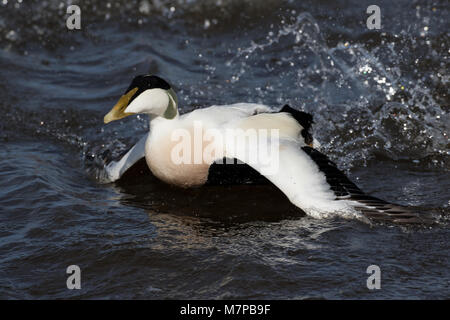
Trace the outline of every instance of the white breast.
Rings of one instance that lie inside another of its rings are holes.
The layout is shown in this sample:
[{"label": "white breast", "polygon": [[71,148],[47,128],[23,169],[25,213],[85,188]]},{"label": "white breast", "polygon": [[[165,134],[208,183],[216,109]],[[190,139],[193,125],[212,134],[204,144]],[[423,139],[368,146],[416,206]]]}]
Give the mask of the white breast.
[{"label": "white breast", "polygon": [[[145,155],[147,164],[154,175],[163,181],[170,184],[185,187],[199,186],[204,184],[207,180],[209,168],[214,159],[207,159],[203,157],[195,158],[196,147],[193,139],[187,147],[183,144],[183,147],[190,148],[190,158],[184,158],[188,161],[180,162],[180,153],[177,153],[182,143],[187,142],[177,138],[180,132],[184,133],[193,138],[194,136],[200,134],[203,138],[203,132],[198,132],[194,133],[194,123],[191,121],[180,121],[179,119],[167,120],[158,120],[158,123],[152,123],[152,127],[146,145]],[[201,149],[201,155],[209,143],[200,143]]]}]

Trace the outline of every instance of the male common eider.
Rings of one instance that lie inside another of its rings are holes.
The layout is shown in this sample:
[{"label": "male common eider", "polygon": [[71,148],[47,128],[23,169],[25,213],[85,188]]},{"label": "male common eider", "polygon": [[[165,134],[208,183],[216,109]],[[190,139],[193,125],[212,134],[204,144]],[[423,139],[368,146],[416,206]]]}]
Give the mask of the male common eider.
[{"label": "male common eider", "polygon": [[112,109],[104,118],[105,124],[134,114],[147,114],[150,118],[150,130],[118,161],[113,161],[106,166],[106,171],[109,181],[117,181],[134,165],[144,158],[152,174],[166,183],[182,187],[193,187],[211,183],[223,178],[225,184],[228,177],[226,168],[250,168],[255,179],[261,178],[271,183],[281,190],[294,205],[313,217],[319,217],[335,215],[351,216],[411,223],[420,223],[427,219],[405,207],[388,203],[377,198],[367,195],[353,183],[324,155],[314,148],[317,144],[310,131],[313,120],[311,115],[294,109],[286,105],[276,112],[264,104],[242,103],[198,109],[179,116],[177,96],[169,83],[159,77],[152,75],[141,75],[134,78],[130,86]]}]

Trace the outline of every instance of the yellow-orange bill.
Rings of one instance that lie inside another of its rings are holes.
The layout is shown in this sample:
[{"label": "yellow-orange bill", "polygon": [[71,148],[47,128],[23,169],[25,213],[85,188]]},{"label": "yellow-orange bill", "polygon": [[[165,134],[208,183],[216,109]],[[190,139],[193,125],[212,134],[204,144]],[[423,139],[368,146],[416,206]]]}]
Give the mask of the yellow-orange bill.
[{"label": "yellow-orange bill", "polygon": [[126,113],[124,112],[129,103],[130,100],[137,91],[139,89],[136,87],[125,94],[121,96],[121,97],[114,107],[111,110],[111,111],[104,116],[104,123],[106,124],[112,121],[121,119],[127,116],[132,115],[132,113]]}]

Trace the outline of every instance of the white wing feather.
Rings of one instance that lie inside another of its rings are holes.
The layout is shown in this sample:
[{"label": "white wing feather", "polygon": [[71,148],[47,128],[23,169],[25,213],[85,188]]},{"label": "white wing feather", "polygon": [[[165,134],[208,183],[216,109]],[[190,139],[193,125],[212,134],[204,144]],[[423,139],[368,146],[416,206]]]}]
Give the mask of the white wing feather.
[{"label": "white wing feather", "polygon": [[117,180],[134,164],[139,160],[145,156],[145,144],[148,137],[150,133],[146,133],[119,161],[113,161],[106,166],[105,169],[107,176],[108,182],[113,182]]},{"label": "white wing feather", "polygon": [[[227,157],[234,157],[246,163],[263,175],[284,193],[293,204],[301,209],[309,215],[318,218],[322,218],[335,215],[351,217],[361,217],[358,211],[354,209],[350,202],[338,200],[327,182],[324,173],[322,173],[312,159],[301,149],[302,145],[300,143],[290,140],[279,140],[279,153],[268,153],[265,158],[255,162],[246,161],[247,153],[249,150],[237,150],[227,153]],[[255,146],[248,146],[250,152],[258,152]],[[267,173],[268,165],[275,169]]]},{"label": "white wing feather", "polygon": [[226,123],[251,116],[256,114],[263,113],[273,112],[273,110],[268,106],[260,104],[250,103],[235,103],[237,104],[225,105],[214,105],[207,108],[197,109],[189,113],[180,116],[180,121],[202,121],[206,124],[212,125],[216,127],[219,127]]}]

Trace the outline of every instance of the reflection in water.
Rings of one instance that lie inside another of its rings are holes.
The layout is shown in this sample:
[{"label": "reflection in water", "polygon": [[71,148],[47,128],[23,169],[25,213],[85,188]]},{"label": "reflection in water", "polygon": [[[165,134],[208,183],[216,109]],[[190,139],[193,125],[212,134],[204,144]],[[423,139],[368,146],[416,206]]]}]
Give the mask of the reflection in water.
[{"label": "reflection in water", "polygon": [[273,185],[242,185],[208,186],[186,189],[171,186],[159,181],[154,177],[149,175],[142,179],[128,180],[118,184],[118,191],[122,196],[120,200],[122,204],[148,209],[154,212],[163,213],[169,213],[180,216],[192,216],[222,223],[235,223],[255,220],[270,221],[278,221],[286,218],[304,216],[303,212],[290,203],[286,196]]}]

